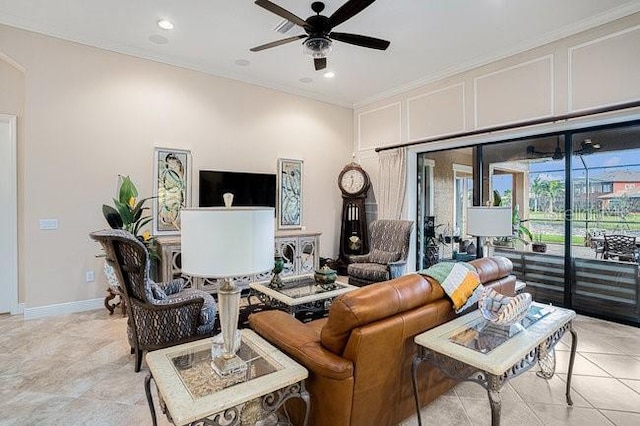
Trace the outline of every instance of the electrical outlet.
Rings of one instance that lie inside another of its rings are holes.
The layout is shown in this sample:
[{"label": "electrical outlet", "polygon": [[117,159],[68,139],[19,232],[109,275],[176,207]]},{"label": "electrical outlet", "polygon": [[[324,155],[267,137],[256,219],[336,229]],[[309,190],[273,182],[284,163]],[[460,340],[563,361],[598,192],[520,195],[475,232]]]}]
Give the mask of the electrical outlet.
[{"label": "electrical outlet", "polygon": [[86,274],[86,282],[93,282],[95,279],[95,275],[94,271],[87,271]]}]

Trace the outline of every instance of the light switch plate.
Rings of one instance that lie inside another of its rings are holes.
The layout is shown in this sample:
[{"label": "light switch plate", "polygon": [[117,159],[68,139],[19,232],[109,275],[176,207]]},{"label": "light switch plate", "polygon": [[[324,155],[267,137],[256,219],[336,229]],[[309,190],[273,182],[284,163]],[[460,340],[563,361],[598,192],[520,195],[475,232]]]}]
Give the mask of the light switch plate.
[{"label": "light switch plate", "polygon": [[58,220],[56,219],[41,219],[40,218],[39,223],[40,230],[53,230],[58,229]]}]

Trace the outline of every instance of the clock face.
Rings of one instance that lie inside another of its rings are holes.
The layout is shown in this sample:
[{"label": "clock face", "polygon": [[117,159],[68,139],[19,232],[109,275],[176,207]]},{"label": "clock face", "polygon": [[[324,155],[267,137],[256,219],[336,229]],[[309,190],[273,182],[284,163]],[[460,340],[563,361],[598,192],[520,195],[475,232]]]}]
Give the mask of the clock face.
[{"label": "clock face", "polygon": [[355,194],[359,192],[364,188],[365,184],[365,178],[363,174],[358,169],[352,169],[345,172],[341,178],[340,185],[344,191],[350,194]]}]

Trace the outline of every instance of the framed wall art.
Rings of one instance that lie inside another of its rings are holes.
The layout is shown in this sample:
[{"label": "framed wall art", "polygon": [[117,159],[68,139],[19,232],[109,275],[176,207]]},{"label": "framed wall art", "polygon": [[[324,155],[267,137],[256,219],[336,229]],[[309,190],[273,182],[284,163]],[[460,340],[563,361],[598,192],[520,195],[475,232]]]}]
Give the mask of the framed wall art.
[{"label": "framed wall art", "polygon": [[277,186],[277,216],[279,229],[300,229],[302,225],[303,195],[303,161],[292,159],[278,159]]},{"label": "framed wall art", "polygon": [[154,148],[154,180],[153,219],[153,235],[180,234],[180,212],[183,207],[190,206],[191,200],[191,152],[187,150],[182,150],[167,148]]}]

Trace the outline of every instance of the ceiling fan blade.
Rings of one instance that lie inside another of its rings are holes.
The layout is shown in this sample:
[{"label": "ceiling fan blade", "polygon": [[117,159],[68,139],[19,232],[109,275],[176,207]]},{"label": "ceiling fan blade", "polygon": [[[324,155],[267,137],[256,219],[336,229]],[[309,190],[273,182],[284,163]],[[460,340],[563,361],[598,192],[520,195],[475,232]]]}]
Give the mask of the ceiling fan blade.
[{"label": "ceiling fan blade", "polygon": [[391,42],[384,40],[367,36],[345,33],[333,32],[328,35],[331,39],[355,45],[370,48],[381,50],[386,50]]},{"label": "ceiling fan blade", "polygon": [[295,36],[283,39],[268,43],[255,47],[251,48],[250,51],[255,52],[256,52],[285,44],[304,38],[308,37],[305,33],[301,35]]},{"label": "ceiling fan blade", "polygon": [[267,0],[255,0],[255,4],[281,17],[302,27],[307,26],[306,21],[297,16],[283,8]]},{"label": "ceiling fan blade", "polygon": [[357,14],[373,3],[376,0],[349,0],[344,4],[332,14],[329,18],[330,27],[332,28],[344,22]]},{"label": "ceiling fan blade", "polygon": [[326,68],[327,64],[327,58],[325,57],[323,58],[314,58],[314,62],[315,70],[318,71]]}]

